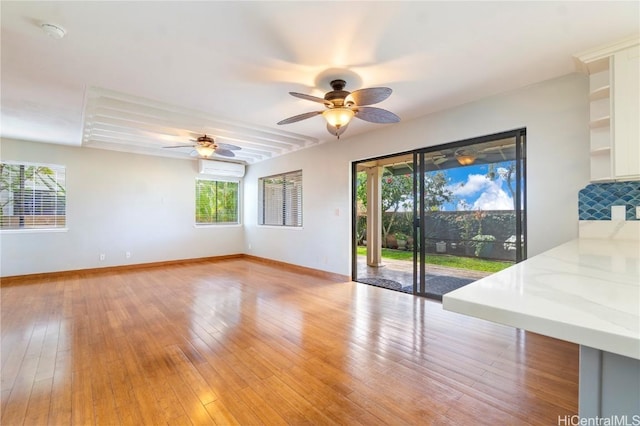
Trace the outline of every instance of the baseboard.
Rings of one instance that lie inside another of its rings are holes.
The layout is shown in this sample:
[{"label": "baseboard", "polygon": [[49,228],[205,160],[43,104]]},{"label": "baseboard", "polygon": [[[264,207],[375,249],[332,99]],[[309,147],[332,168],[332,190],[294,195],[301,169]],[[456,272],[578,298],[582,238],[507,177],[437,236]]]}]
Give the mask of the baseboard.
[{"label": "baseboard", "polygon": [[138,269],[184,264],[204,262],[214,262],[235,259],[245,259],[262,263],[274,265],[294,271],[319,277],[338,282],[347,281],[352,281],[349,276],[329,272],[274,260],[245,254],[233,254],[227,255],[198,258],[173,260],[136,264],[74,270],[48,272],[14,276],[0,277],[0,287],[22,284],[43,279],[51,279],[68,277],[76,274],[117,272]]},{"label": "baseboard", "polygon": [[262,263],[278,266],[296,272],[303,273],[338,282],[351,281],[351,277],[346,275],[339,274],[321,270],[302,266],[266,258],[245,254],[243,254],[244,258]]},{"label": "baseboard", "polygon": [[0,287],[8,286],[18,284],[23,284],[31,280],[41,280],[47,278],[62,278],[78,274],[93,273],[98,273],[117,272],[129,270],[158,267],[183,264],[206,262],[219,261],[242,258],[246,255],[243,254],[226,255],[198,258],[172,260],[137,264],[121,265],[104,267],[73,270],[59,271],[0,277]]}]

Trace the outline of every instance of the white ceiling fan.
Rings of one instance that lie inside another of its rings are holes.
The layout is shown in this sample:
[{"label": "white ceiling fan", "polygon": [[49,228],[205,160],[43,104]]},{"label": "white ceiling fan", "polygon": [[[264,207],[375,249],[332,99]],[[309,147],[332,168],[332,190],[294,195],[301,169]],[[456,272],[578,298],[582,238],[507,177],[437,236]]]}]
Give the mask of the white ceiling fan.
[{"label": "white ceiling fan", "polygon": [[319,115],[323,115],[327,123],[327,129],[329,133],[339,138],[345,131],[350,121],[353,117],[373,123],[396,123],[401,120],[397,115],[384,109],[367,106],[383,101],[391,95],[392,89],[386,87],[366,88],[351,92],[344,90],[346,83],[344,79],[332,80],[330,84],[333,90],[326,93],[323,98],[296,92],[289,92],[292,96],[311,101],[324,104],[325,110],[308,112],[284,119],[276,124],[280,125],[289,124]]},{"label": "white ceiling fan", "polygon": [[196,143],[192,145],[186,145],[166,146],[162,148],[169,148],[167,149],[180,148],[193,148],[201,158],[208,158],[215,154],[226,157],[235,157],[234,151],[240,150],[241,148],[235,145],[217,142],[211,137],[205,134],[192,141]]}]

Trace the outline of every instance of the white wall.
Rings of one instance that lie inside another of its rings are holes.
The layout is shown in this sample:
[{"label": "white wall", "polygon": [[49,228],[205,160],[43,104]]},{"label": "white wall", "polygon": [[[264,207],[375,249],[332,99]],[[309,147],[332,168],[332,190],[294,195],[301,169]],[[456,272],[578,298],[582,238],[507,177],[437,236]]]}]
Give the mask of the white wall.
[{"label": "white wall", "polygon": [[[531,256],[577,236],[577,192],[589,182],[587,77],[574,73],[567,76],[489,98],[407,122],[386,126],[364,135],[343,138],[248,167],[244,188],[244,227],[194,228],[194,180],[197,175],[196,162],[100,150],[9,140],[1,140],[2,160],[8,160],[59,164],[67,166],[68,232],[1,233],[1,276],[5,276],[244,253],[350,276],[351,204],[350,173],[351,161],[410,150],[523,127],[527,127],[527,167],[529,252]],[[257,180],[260,176],[303,169],[303,229],[292,229],[257,226]],[[105,253],[106,261],[98,261],[100,253]],[[130,259],[125,258],[125,251],[133,253]]]},{"label": "white wall", "polygon": [[[67,175],[67,232],[1,232],[1,277],[37,273],[204,257],[244,252],[244,230],[241,226],[223,227],[194,227],[195,179],[198,175],[196,162],[94,149],[72,147],[3,139],[1,143],[2,160],[32,162],[65,165]],[[103,262],[99,260],[100,252],[107,256]],[[127,251],[131,252],[131,258],[124,257]]]},{"label": "white wall", "polygon": [[[527,128],[527,176],[528,240],[529,257],[577,236],[577,194],[589,181],[588,91],[587,77],[578,73],[485,99],[411,121],[383,127],[379,130],[350,138],[347,132],[342,139],[250,166],[245,180],[245,235],[248,253],[259,256],[350,276],[351,266],[350,262],[351,216],[350,165],[352,161],[446,143],[518,128]],[[303,169],[303,229],[299,230],[260,227],[256,225],[257,181],[259,177],[298,169]]]}]

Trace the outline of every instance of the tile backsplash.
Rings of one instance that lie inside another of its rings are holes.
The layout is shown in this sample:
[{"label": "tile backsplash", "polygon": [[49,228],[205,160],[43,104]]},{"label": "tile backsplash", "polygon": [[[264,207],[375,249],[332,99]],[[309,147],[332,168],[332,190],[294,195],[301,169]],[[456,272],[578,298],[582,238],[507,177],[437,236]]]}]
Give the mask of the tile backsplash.
[{"label": "tile backsplash", "polygon": [[579,213],[579,220],[611,220],[611,206],[625,206],[626,214],[626,220],[636,220],[636,207],[640,205],[640,182],[636,181],[626,181],[628,182],[600,183],[589,184],[583,189],[579,191],[578,203]]}]

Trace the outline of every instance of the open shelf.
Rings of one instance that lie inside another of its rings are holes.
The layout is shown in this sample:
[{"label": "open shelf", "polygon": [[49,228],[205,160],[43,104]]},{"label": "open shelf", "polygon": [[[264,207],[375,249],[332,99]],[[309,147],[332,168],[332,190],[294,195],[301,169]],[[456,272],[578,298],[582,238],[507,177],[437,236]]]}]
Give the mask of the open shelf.
[{"label": "open shelf", "polygon": [[593,155],[606,155],[610,154],[611,150],[611,147],[602,147],[594,149],[593,149],[589,152]]},{"label": "open shelf", "polygon": [[610,125],[610,116],[604,116],[591,121],[590,126],[592,129],[597,128],[606,127]]},{"label": "open shelf", "polygon": [[591,181],[604,181],[613,179],[612,175],[611,158],[609,155],[593,155],[593,152],[590,158]]},{"label": "open shelf", "polygon": [[598,88],[590,92],[590,100],[593,101],[609,98],[610,96],[610,87],[611,86],[607,85]]},{"label": "open shelf", "polygon": [[640,51],[640,40],[636,35],[623,40],[593,49],[576,56],[581,68],[589,75],[588,93],[589,105],[589,132],[590,136],[589,149],[591,182],[606,182],[640,177],[640,146],[638,142],[640,138],[637,120],[638,114],[639,73]]}]

